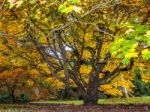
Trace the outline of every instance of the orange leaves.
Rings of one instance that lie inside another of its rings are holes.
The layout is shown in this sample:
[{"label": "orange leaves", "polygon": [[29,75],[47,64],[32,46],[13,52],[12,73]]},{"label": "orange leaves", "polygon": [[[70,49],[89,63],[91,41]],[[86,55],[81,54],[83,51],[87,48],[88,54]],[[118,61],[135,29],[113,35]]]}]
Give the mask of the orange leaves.
[{"label": "orange leaves", "polygon": [[20,68],[16,68],[18,69],[10,70],[6,70],[0,74],[0,79],[2,84],[3,82],[4,86],[6,84],[10,86],[14,86],[12,85],[17,84],[21,81],[22,81],[22,77],[23,78],[25,74],[24,75],[24,70]]},{"label": "orange leaves", "polygon": [[11,79],[16,78],[20,75],[20,76],[24,74],[24,71],[20,68],[16,68],[18,69],[11,70],[7,70],[2,73],[1,74],[0,76],[2,80],[3,77],[8,78],[13,78]]}]

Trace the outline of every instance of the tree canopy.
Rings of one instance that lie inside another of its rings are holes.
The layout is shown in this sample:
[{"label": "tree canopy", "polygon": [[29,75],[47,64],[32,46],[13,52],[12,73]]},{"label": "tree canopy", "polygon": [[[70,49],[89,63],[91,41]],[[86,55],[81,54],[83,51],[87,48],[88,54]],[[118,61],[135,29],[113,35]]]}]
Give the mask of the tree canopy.
[{"label": "tree canopy", "polygon": [[[150,51],[149,52],[150,44],[150,30],[149,26],[150,8],[150,4],[149,0],[81,0],[65,0],[67,1],[57,0],[1,0],[0,11],[1,11],[0,18],[0,64],[1,68],[9,68],[22,67],[29,71],[35,69],[42,77],[48,77],[49,81],[55,80],[64,83],[64,86],[68,91],[73,92],[70,88],[75,85],[81,92],[85,104],[97,104],[98,98],[99,90],[104,91],[109,94],[109,93],[122,95],[122,92],[118,88],[120,85],[126,88],[131,92],[133,87],[131,80],[135,78],[133,72],[136,67],[140,67],[141,70],[148,71],[149,67]],[[146,72],[144,76],[149,77],[149,72]],[[121,78],[122,82],[118,83]]]}]

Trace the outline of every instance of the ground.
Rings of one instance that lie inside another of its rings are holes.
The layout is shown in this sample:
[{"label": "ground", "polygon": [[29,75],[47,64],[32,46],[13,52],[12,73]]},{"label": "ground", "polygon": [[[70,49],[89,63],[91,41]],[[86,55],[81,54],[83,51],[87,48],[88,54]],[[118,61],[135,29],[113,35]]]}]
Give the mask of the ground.
[{"label": "ground", "polygon": [[113,99],[99,100],[99,105],[94,106],[90,105],[91,106],[85,106],[81,104],[84,102],[80,101],[44,101],[34,102],[27,104],[0,104],[0,112],[150,112],[150,97],[134,97],[136,98],[123,99],[115,98]]},{"label": "ground", "polygon": [[6,107],[2,109],[0,109],[0,112],[150,112],[150,105],[148,104],[142,104],[130,105],[132,104],[128,105],[103,105],[91,106],[75,105],[69,105],[59,104],[61,105],[56,104],[46,105],[48,104],[38,105],[40,104],[33,105],[33,104],[31,105],[27,104],[29,105],[25,104],[27,105],[18,105],[16,109],[16,107]]}]

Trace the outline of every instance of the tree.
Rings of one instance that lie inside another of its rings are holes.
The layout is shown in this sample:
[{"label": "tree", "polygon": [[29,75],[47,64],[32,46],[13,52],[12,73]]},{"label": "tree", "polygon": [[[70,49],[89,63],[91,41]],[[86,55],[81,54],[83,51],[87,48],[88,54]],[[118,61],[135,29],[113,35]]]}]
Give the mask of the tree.
[{"label": "tree", "polygon": [[16,90],[23,86],[23,85],[25,82],[24,78],[25,80],[25,74],[23,70],[19,68],[15,68],[17,69],[10,70],[6,70],[2,73],[0,75],[0,83],[1,87],[6,88],[6,89],[11,97],[12,98],[12,102],[16,102],[16,97],[15,93],[16,95]]},{"label": "tree", "polygon": [[[125,48],[132,46],[128,42],[126,37],[120,42],[119,40],[119,46],[118,46],[110,51],[111,46],[110,45],[113,41],[115,47],[117,42],[116,39],[121,38],[122,34],[125,34],[129,27],[125,24],[132,18],[136,16],[140,19],[136,21],[143,24],[148,22],[148,16],[146,10],[146,15],[143,19],[140,15],[141,7],[142,6],[149,1],[142,2],[139,0],[136,1],[134,0],[129,3],[125,0],[108,1],[102,0],[86,1],[80,2],[75,0],[67,1],[63,3],[58,0],[50,2],[45,0],[46,1],[31,1],[27,0],[22,3],[21,1],[7,3],[3,5],[2,24],[4,24],[4,19],[8,21],[8,23],[15,26],[19,25],[19,32],[16,36],[14,32],[10,32],[2,31],[1,36],[6,37],[6,36],[10,37],[13,36],[19,44],[17,46],[21,45],[21,48],[25,48],[26,45],[31,46],[31,49],[35,49],[37,54],[42,61],[46,63],[50,72],[49,75],[56,78],[64,83],[66,88],[71,91],[70,87],[71,85],[69,79],[72,79],[76,85],[83,95],[83,99],[85,104],[97,104],[99,91],[98,89],[102,84],[109,83],[121,72],[131,70],[134,65],[134,59],[137,55],[130,56],[128,52],[124,52],[121,48],[120,52],[122,52],[122,57],[117,60],[117,62],[111,70],[106,70],[105,68],[111,59],[113,60],[119,51],[120,44],[126,42]],[[124,53],[128,53],[131,58],[126,58]],[[86,73],[82,73],[83,69],[87,66]],[[147,30],[137,35],[139,36],[146,33],[148,29]],[[21,43],[19,40],[22,39],[27,41]],[[146,58],[149,59],[147,52],[150,52],[146,50]],[[100,78],[103,73],[104,76],[101,80]],[[145,43],[149,42],[149,40],[146,41]],[[11,18],[14,21],[10,21]],[[114,55],[114,58],[110,57]],[[60,73],[65,75],[60,75]]]}]

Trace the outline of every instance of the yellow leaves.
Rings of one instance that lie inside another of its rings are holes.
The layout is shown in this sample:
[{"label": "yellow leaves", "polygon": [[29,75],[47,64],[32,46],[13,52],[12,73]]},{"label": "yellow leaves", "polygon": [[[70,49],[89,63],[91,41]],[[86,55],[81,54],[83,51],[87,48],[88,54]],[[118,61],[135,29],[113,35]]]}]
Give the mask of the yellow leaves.
[{"label": "yellow leaves", "polygon": [[145,49],[142,51],[142,55],[143,59],[148,60],[150,59],[150,53],[149,49]]},{"label": "yellow leaves", "polygon": [[50,77],[46,79],[46,81],[51,82],[55,79],[51,77]]},{"label": "yellow leaves", "polygon": [[80,73],[83,74],[87,75],[91,72],[92,68],[91,66],[87,65],[81,65],[80,69]]},{"label": "yellow leaves", "polygon": [[60,12],[64,13],[69,13],[73,10],[73,6],[68,6],[70,7],[65,8]]},{"label": "yellow leaves", "polygon": [[122,72],[121,74],[116,77],[116,78],[112,80],[110,84],[106,84],[101,86],[100,87],[99,89],[105,93],[109,95],[116,96],[122,96],[123,94],[123,92],[121,88],[126,88],[129,92],[133,92],[133,90],[131,90],[135,87],[134,86],[131,81],[132,80],[134,79],[134,74],[130,74],[130,72]]},{"label": "yellow leaves", "polygon": [[56,86],[55,84],[56,88],[62,89],[65,88],[65,84],[62,82],[57,80],[56,82]]},{"label": "yellow leaves", "polygon": [[3,25],[3,21],[0,21],[0,27],[1,29]]},{"label": "yellow leaves", "polygon": [[81,8],[77,6],[73,6],[73,10],[77,13],[81,13],[82,9]]},{"label": "yellow leaves", "polygon": [[83,53],[83,58],[86,59],[90,59],[92,55],[91,54],[88,50],[84,50]]},{"label": "yellow leaves", "polygon": [[102,85],[100,88],[100,90],[104,90],[105,91],[113,88],[112,87],[112,86],[107,84],[106,85]]},{"label": "yellow leaves", "polygon": [[38,65],[40,66],[39,67],[43,70],[48,74],[52,73],[51,72],[48,67],[47,63],[42,63]]},{"label": "yellow leaves", "polygon": [[65,87],[64,83],[53,77],[49,77],[45,79],[45,82],[51,85],[52,88],[57,89],[63,89]]},{"label": "yellow leaves", "polygon": [[34,84],[33,80],[30,80],[30,79],[26,81],[26,83],[28,87],[32,87]]},{"label": "yellow leaves", "polygon": [[129,29],[124,33],[129,34],[135,31],[136,30],[130,29]]},{"label": "yellow leaves", "polygon": [[6,57],[4,57],[0,52],[0,64],[4,63],[6,61]]},{"label": "yellow leaves", "polygon": [[101,79],[105,76],[103,73],[100,73],[99,76],[100,80]]},{"label": "yellow leaves", "polygon": [[111,54],[113,58],[114,57],[116,56],[118,52],[116,52],[118,51],[114,52]]},{"label": "yellow leaves", "polygon": [[105,84],[107,85],[102,85],[99,89],[109,95],[116,96],[122,96],[123,95],[121,91],[115,88],[114,89],[111,85]]},{"label": "yellow leaves", "polygon": [[122,2],[126,5],[138,6],[142,4],[141,3],[144,1],[142,0],[122,0]]},{"label": "yellow leaves", "polygon": [[145,36],[150,36],[150,30],[147,31]]},{"label": "yellow leaves", "polygon": [[122,27],[126,27],[130,29],[128,30],[127,31],[126,33],[130,33],[134,31],[133,28],[136,27],[132,25],[128,22],[126,22],[126,23],[121,25]]},{"label": "yellow leaves", "polygon": [[41,5],[46,4],[48,2],[45,0],[38,0],[38,3]]},{"label": "yellow leaves", "polygon": [[59,75],[61,77],[65,77],[64,70],[60,71],[56,74]]},{"label": "yellow leaves", "polygon": [[110,71],[113,71],[117,66],[117,64],[121,61],[118,59],[112,59],[114,60],[110,60],[107,64],[104,69],[104,71],[108,71],[106,70]]},{"label": "yellow leaves", "polygon": [[75,4],[79,3],[79,0],[72,0],[73,5],[72,3],[71,5],[71,1],[66,1],[62,4],[59,6],[58,10],[62,13],[67,13],[67,14],[73,11],[75,11],[77,13],[81,13],[82,10],[81,7],[74,5]]},{"label": "yellow leaves", "polygon": [[149,50],[148,49],[144,49],[142,52],[143,56],[144,55],[149,53]]},{"label": "yellow leaves", "polygon": [[0,50],[5,51],[7,48],[7,46],[3,45],[1,39],[0,42]]},{"label": "yellow leaves", "polygon": [[138,45],[139,44],[133,44],[131,48],[130,48],[128,53],[126,53],[125,58],[131,59],[129,58],[133,57],[138,57],[139,53],[137,52],[135,52]]},{"label": "yellow leaves", "polygon": [[144,81],[146,83],[150,82],[150,74],[142,74],[141,77],[142,77],[142,81]]},{"label": "yellow leaves", "polygon": [[35,70],[37,69],[33,69],[28,72],[33,76],[31,77],[35,77],[34,78],[41,74],[38,72],[40,71]]},{"label": "yellow leaves", "polygon": [[144,69],[141,71],[141,75],[142,81],[144,81],[146,83],[150,82],[150,72]]},{"label": "yellow leaves", "polygon": [[[84,41],[87,47],[88,46],[92,48],[94,48],[96,45],[96,43],[93,39],[93,32],[91,31],[86,33],[85,33],[84,37]],[[89,28],[89,30],[90,30],[90,29]]]},{"label": "yellow leaves", "polygon": [[73,80],[71,79],[69,79],[69,82],[71,86],[75,86],[75,84]]},{"label": "yellow leaves", "polygon": [[140,53],[134,52],[130,52],[132,53],[127,53],[125,56],[125,58],[129,58],[130,59],[132,57],[138,57],[138,54]]},{"label": "yellow leaves", "polygon": [[93,35],[93,32],[88,32],[85,34],[85,38],[88,42],[88,39],[91,39]]}]

